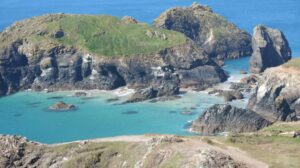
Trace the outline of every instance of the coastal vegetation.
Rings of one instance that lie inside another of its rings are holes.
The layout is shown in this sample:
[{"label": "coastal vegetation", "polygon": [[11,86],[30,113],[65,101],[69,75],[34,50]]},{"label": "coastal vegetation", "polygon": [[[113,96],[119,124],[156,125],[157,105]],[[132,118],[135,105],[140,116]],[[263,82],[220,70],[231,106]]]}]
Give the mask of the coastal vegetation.
[{"label": "coastal vegetation", "polygon": [[26,39],[37,44],[43,44],[48,45],[52,43],[62,44],[80,49],[87,52],[102,56],[114,57],[117,56],[131,56],[155,54],[164,49],[186,43],[187,38],[182,34],[178,32],[152,27],[143,23],[131,23],[115,17],[107,15],[77,15],[60,14],[56,15],[48,15],[37,17],[21,22],[17,23],[9,29],[13,34],[8,38],[16,39],[22,37],[26,37]]}]

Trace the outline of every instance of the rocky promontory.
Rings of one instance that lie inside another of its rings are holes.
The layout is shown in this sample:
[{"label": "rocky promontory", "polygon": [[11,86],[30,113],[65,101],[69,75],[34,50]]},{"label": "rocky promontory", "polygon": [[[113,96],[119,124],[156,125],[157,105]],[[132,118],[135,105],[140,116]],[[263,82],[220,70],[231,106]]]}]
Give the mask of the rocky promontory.
[{"label": "rocky promontory", "polygon": [[278,66],[285,63],[286,62],[291,59],[291,50],[289,46],[289,44],[284,34],[279,30],[270,28],[262,25],[259,25],[254,28],[253,33],[252,45],[253,51],[252,55],[250,59],[250,71],[253,73],[259,73],[263,72],[266,68]]},{"label": "rocky promontory", "polygon": [[[110,90],[125,86],[141,89],[154,86],[158,89],[157,83],[163,83],[161,87],[167,86],[165,75],[178,75],[180,80],[179,85],[198,86],[204,88],[226,80],[227,76],[221,68],[213,61],[209,57],[203,50],[199,48],[190,40],[181,33],[152,27],[145,24],[139,23],[130,17],[119,19],[111,16],[103,15],[83,15],[51,14],[30,19],[15,23],[0,34],[0,95],[6,95],[14,93],[18,91],[29,89],[40,90],[47,89],[54,90],[80,90],[99,89]],[[163,96],[163,93],[169,94],[167,88],[165,87],[159,96]]]},{"label": "rocky promontory", "polygon": [[259,81],[254,93],[249,101],[248,108],[249,108],[266,117],[273,121],[287,121],[296,120],[300,114],[300,66],[299,59],[294,59],[281,66],[274,68],[267,69]]},{"label": "rocky promontory", "polygon": [[207,135],[215,134],[225,132],[237,133],[246,132],[253,132],[265,127],[271,124],[271,123],[258,114],[250,110],[243,109],[239,108],[229,105],[222,105],[218,104],[213,106],[208,109],[196,120],[192,124],[190,131],[202,134]]},{"label": "rocky promontory", "polygon": [[178,7],[170,9],[161,14],[155,21],[154,24],[157,27],[177,31],[185,34],[186,36],[195,41],[196,44],[207,52],[210,57],[221,59],[228,58],[237,58],[243,56],[247,56],[251,55],[251,36],[246,32],[240,29],[233,24],[229,22],[223,17],[213,12],[211,8],[193,2],[192,6],[184,8]]}]

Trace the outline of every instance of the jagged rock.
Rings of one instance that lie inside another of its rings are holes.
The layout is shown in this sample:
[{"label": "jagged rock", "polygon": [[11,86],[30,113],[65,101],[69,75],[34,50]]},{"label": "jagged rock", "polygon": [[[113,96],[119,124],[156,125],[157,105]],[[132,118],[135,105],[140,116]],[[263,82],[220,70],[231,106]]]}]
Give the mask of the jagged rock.
[{"label": "jagged rock", "polygon": [[48,108],[51,110],[56,111],[63,111],[72,110],[76,109],[76,106],[71,104],[66,104],[65,102],[62,101],[58,102]]},{"label": "jagged rock", "polygon": [[183,167],[186,168],[247,168],[247,167],[244,163],[240,163],[233,160],[233,158],[220,152],[214,150],[204,149],[206,150],[202,150],[198,153],[192,156],[188,161],[189,164]]},{"label": "jagged rock", "polygon": [[123,21],[128,24],[137,24],[138,22],[136,19],[130,16],[125,16],[122,18],[122,22]]},{"label": "jagged rock", "polygon": [[295,68],[287,68],[283,66],[279,66],[281,67],[271,68],[266,70],[263,75],[259,81],[254,93],[251,97],[248,104],[248,108],[249,108],[258,113],[273,121],[287,121],[296,120],[298,115],[300,114],[300,108],[299,110],[300,100],[300,70]]},{"label": "jagged rock", "polygon": [[161,80],[155,81],[152,85],[151,83],[151,87],[145,89],[141,89],[139,90],[130,97],[126,102],[126,103],[130,103],[142,101],[155,98],[158,97],[169,96],[173,96],[179,94],[179,85],[180,81],[177,75],[168,75],[166,74]]},{"label": "jagged rock", "polygon": [[221,16],[214,13],[209,7],[205,6],[195,3],[193,3],[191,7],[183,8],[173,8],[168,10],[162,14],[154,21],[154,25],[157,27],[173,30],[184,33],[188,37],[195,41],[197,45],[204,49],[208,53],[210,57],[221,59],[228,58],[237,58],[243,56],[251,55],[251,36],[245,31],[241,30]]},{"label": "jagged rock", "polygon": [[257,25],[254,29],[252,41],[252,47],[253,51],[252,55],[250,59],[250,71],[253,73],[259,73],[263,72],[266,68],[278,66],[285,63],[286,62],[291,59],[291,50],[289,46],[289,44],[283,33],[279,30],[266,27],[262,25]]},{"label": "jagged rock", "polygon": [[213,134],[225,132],[239,133],[242,132],[251,132],[256,131],[267,126],[271,124],[271,122],[265,119],[258,114],[252,111],[231,106],[231,105],[218,105],[213,106],[204,112],[198,119],[194,121],[191,127],[191,131],[203,134]]}]

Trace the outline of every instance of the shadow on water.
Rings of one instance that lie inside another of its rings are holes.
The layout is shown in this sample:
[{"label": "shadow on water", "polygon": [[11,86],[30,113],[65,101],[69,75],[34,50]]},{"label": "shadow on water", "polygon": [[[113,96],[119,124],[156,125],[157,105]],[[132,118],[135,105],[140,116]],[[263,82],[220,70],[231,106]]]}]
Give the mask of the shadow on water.
[{"label": "shadow on water", "polygon": [[16,113],[12,116],[17,117],[19,117],[23,115],[24,114],[18,113]]},{"label": "shadow on water", "polygon": [[123,112],[120,114],[127,115],[132,115],[140,113],[136,111],[125,111],[127,112]]}]

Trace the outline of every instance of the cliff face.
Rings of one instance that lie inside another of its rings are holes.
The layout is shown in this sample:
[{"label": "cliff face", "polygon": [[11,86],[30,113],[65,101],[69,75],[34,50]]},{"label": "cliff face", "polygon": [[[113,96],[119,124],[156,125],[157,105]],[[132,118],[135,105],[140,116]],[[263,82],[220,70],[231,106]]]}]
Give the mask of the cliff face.
[{"label": "cliff face", "polygon": [[188,37],[195,41],[198,46],[202,48],[208,53],[210,57],[218,58],[222,59],[227,58],[237,58],[243,56],[251,55],[251,36],[247,33],[245,31],[241,30],[221,16],[215,13],[208,7],[204,6],[194,3],[191,7],[183,8],[173,8],[167,11],[162,14],[155,20],[154,25],[157,27],[173,30],[184,33]]},{"label": "cliff face", "polygon": [[[196,78],[187,80],[191,83],[200,83],[207,86],[226,80],[227,76],[215,63],[208,58],[207,54],[196,46],[182,35],[174,32],[148,27],[143,24],[125,22],[109,16],[53,15],[46,15],[17,23],[0,34],[0,94],[5,95],[31,88],[36,90],[47,89],[53,90],[86,89],[114,89],[122,86],[137,87],[145,88],[164,80],[165,75],[179,74],[183,85],[187,76],[197,73]],[[108,28],[113,25],[120,25],[110,31]],[[136,32],[127,32],[128,29],[138,31]],[[152,37],[147,33],[153,32]],[[80,27],[85,25],[87,29]],[[116,35],[115,31],[120,33]],[[92,26],[100,26],[95,28]]]},{"label": "cliff face", "polygon": [[234,107],[230,105],[214,105],[202,114],[198,119],[193,122],[191,129],[192,132],[196,132],[202,134],[207,135],[225,132],[237,133],[246,132],[253,132],[265,127],[272,123],[268,121],[255,112],[248,110]]},{"label": "cliff face", "polygon": [[288,41],[286,39],[284,34],[280,31],[276,29],[269,28],[262,25],[259,25],[254,28],[252,43],[253,52],[251,57],[250,60],[250,71],[253,73],[259,73],[263,72],[266,68],[278,66],[285,63],[286,62],[291,59],[291,49],[290,49]]},{"label": "cliff face", "polygon": [[249,101],[248,107],[254,111],[274,121],[288,121],[297,119],[296,115],[300,115],[300,71],[297,67],[289,66],[284,65],[279,67],[267,69],[259,81],[255,92],[252,96]]}]

